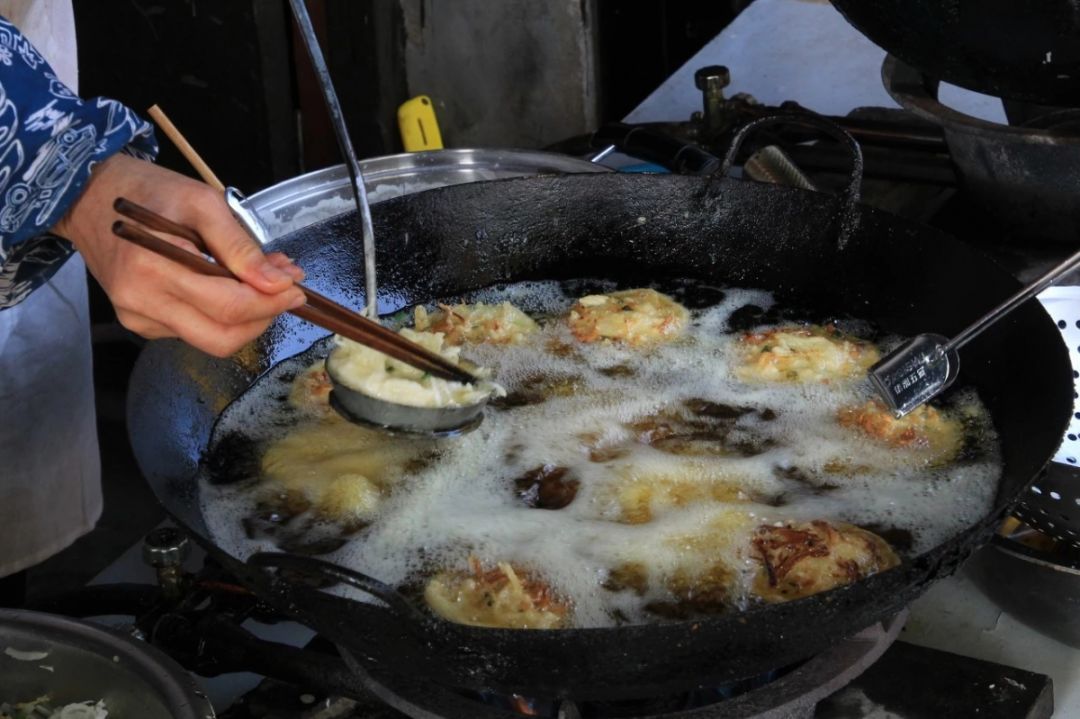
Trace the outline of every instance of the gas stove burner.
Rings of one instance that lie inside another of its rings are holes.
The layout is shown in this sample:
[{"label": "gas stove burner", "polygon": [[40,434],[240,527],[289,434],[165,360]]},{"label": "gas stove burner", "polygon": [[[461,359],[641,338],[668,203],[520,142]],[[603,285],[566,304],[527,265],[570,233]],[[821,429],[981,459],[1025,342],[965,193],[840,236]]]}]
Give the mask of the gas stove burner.
[{"label": "gas stove burner", "polygon": [[765,677],[717,688],[653,699],[601,702],[579,702],[555,699],[538,699],[514,695],[508,697],[468,694],[425,682],[416,677],[375,676],[342,648],[343,658],[366,689],[378,699],[411,719],[520,719],[523,715],[555,719],[721,719],[813,719],[818,703],[848,684],[874,663],[894,642],[908,615],[904,612],[875,625],[795,667],[776,671]]}]

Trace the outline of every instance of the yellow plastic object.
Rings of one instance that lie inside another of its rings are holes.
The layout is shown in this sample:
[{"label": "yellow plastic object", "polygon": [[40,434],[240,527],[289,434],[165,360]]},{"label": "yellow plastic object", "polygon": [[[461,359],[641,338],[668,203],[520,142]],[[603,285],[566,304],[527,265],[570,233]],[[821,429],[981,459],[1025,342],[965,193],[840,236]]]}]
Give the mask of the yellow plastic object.
[{"label": "yellow plastic object", "polygon": [[399,128],[405,150],[411,152],[443,149],[441,135],[431,99],[425,95],[419,95],[405,102],[399,107],[397,115]]}]

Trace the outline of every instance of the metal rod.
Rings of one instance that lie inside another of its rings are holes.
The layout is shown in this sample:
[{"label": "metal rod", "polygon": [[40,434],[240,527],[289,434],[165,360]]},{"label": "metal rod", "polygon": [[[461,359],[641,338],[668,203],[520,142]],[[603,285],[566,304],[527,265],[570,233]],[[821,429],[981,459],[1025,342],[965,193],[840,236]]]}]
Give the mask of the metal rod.
[{"label": "metal rod", "polygon": [[942,129],[938,127],[863,118],[837,117],[833,120],[863,143],[898,144],[912,149],[920,148],[935,152],[947,152],[947,147]]},{"label": "metal rod", "polygon": [[290,0],[290,5],[322,90],[332,125],[349,172],[354,196],[360,216],[364,252],[365,272],[366,315],[373,320],[377,317],[377,292],[374,236],[371,215],[361,169],[350,139],[342,110],[308,12],[304,0]]},{"label": "metal rod", "polygon": [[954,337],[939,350],[940,355],[961,348],[991,325],[1013,310],[1051,285],[1067,273],[1080,266],[1080,250],[1059,264],[1035,281],[1006,300]]},{"label": "metal rod", "polygon": [[593,163],[600,163],[605,158],[617,149],[615,145],[609,145],[589,158],[589,161]]}]

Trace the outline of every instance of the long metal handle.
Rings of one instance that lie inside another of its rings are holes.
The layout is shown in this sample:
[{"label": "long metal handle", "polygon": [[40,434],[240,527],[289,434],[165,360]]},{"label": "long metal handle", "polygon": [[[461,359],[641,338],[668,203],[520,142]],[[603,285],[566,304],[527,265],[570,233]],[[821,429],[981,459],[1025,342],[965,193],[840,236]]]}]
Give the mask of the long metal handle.
[{"label": "long metal handle", "polygon": [[1059,264],[1035,281],[1006,300],[954,337],[946,344],[940,348],[939,353],[944,354],[961,348],[1001,318],[1054,283],[1064,275],[1080,266],[1080,250]]},{"label": "long metal handle", "polygon": [[808,127],[821,131],[835,138],[851,152],[851,169],[847,185],[838,195],[839,207],[834,223],[837,230],[837,244],[841,249],[846,246],[859,221],[858,205],[864,172],[864,156],[860,145],[847,131],[822,116],[807,114],[779,113],[758,118],[742,126],[733,136],[720,168],[713,176],[717,178],[726,177],[735,161],[742,145],[748,136],[762,128],[777,125],[796,125]]},{"label": "long metal handle", "polygon": [[350,139],[342,110],[305,4],[305,0],[290,0],[290,5],[322,90],[334,131],[349,172],[354,196],[360,216],[364,253],[365,271],[366,315],[373,320],[377,317],[377,293],[374,236],[371,215],[361,169]]},{"label": "long metal handle", "polygon": [[384,602],[392,612],[407,620],[424,622],[427,618],[407,599],[393,587],[359,572],[314,557],[276,552],[258,552],[247,559],[247,563],[257,567],[282,569],[316,576],[347,584]]}]

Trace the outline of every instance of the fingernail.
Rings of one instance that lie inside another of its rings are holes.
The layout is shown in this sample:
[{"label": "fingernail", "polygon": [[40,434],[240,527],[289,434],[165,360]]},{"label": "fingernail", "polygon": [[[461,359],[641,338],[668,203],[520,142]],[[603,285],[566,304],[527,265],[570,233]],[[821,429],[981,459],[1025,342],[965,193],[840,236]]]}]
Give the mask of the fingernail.
[{"label": "fingernail", "polygon": [[267,280],[271,282],[279,282],[283,280],[293,281],[290,275],[267,262],[261,265],[260,274]]},{"label": "fingernail", "polygon": [[305,296],[302,294],[300,294],[292,300],[289,304],[288,309],[296,309],[306,304],[307,301]]}]

